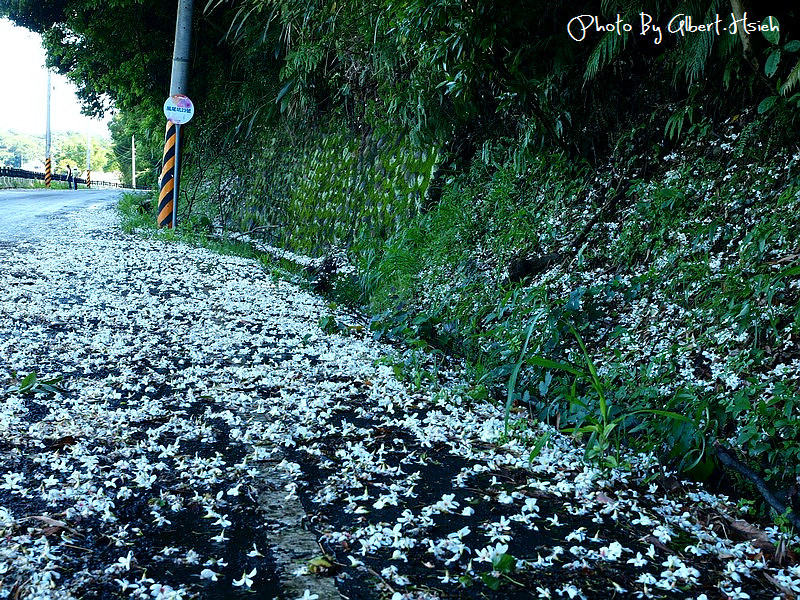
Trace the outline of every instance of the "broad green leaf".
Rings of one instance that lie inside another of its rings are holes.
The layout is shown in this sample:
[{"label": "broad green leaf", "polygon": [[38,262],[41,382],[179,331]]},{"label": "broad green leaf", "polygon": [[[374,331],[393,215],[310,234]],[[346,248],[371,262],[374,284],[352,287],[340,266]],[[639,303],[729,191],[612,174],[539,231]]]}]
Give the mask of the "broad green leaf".
[{"label": "broad green leaf", "polygon": [[491,589],[491,590],[496,591],[500,588],[501,582],[499,578],[495,577],[489,573],[481,573],[481,578],[485,585]]},{"label": "broad green leaf", "polygon": [[465,574],[460,576],[459,576],[458,580],[460,585],[464,587],[468,587],[472,585],[473,585],[473,580],[469,575]]},{"label": "broad green leaf", "polygon": [[777,18],[773,16],[768,16],[762,22],[762,26],[766,26],[768,28],[762,31],[763,36],[772,44],[777,45],[780,39],[779,22]]},{"label": "broad green leaf", "polygon": [[770,54],[765,63],[764,70],[767,77],[773,77],[777,71],[778,66],[780,62],[781,54],[781,49],[776,49]]},{"label": "broad green leaf", "polygon": [[492,561],[494,569],[502,573],[509,573],[513,571],[516,565],[516,561],[513,556],[506,553],[504,553],[494,557]]},{"label": "broad green leaf", "polygon": [[35,384],[37,377],[36,372],[31,372],[21,381],[19,385],[21,389],[27,389],[31,387]]},{"label": "broad green leaf", "polygon": [[790,40],[783,46],[783,50],[787,52],[797,52],[800,48],[800,40]]},{"label": "broad green leaf", "polygon": [[689,418],[685,416],[675,412],[656,409],[640,409],[628,414],[631,415],[646,413],[665,417],[684,422],[691,424],[694,424],[694,421]]},{"label": "broad green leaf", "polygon": [[559,430],[563,433],[578,434],[592,433],[596,433],[597,429],[597,425],[587,425],[580,427],[569,427]]},{"label": "broad green leaf", "polygon": [[790,267],[780,272],[776,278],[777,279],[785,277],[790,277],[800,275],[800,265],[796,266]]},{"label": "broad green leaf", "polygon": [[759,105],[757,110],[759,114],[763,114],[769,111],[775,104],[778,99],[778,96],[769,96],[762,101]]}]

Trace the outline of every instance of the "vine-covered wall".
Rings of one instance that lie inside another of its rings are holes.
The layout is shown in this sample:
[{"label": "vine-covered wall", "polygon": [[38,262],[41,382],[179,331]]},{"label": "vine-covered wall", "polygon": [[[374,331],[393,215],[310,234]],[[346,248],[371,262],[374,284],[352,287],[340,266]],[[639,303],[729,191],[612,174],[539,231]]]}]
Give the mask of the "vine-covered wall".
[{"label": "vine-covered wall", "polygon": [[261,229],[270,241],[291,250],[319,255],[331,247],[348,247],[359,237],[376,237],[385,239],[421,210],[437,157],[437,151],[432,148],[422,151],[413,148],[402,136],[370,133],[362,136],[344,126],[320,131],[310,131],[305,135],[289,134],[269,139],[252,156],[251,164],[256,165],[253,185],[233,216],[234,224],[245,230]]}]

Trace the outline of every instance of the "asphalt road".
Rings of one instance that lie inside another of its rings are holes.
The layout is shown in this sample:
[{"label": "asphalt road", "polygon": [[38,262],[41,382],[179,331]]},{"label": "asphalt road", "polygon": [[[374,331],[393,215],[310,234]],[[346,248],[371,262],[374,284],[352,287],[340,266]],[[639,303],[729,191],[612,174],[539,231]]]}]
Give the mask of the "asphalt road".
[{"label": "asphalt road", "polygon": [[39,237],[47,232],[49,222],[68,212],[95,207],[105,206],[117,202],[122,192],[116,189],[73,190],[17,189],[0,190],[0,242],[12,242]]}]

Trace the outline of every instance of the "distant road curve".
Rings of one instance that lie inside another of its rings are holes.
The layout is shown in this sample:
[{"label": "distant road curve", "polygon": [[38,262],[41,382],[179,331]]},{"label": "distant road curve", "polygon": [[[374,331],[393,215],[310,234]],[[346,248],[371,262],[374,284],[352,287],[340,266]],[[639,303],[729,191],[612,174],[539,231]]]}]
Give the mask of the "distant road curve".
[{"label": "distant road curve", "polygon": [[46,235],[49,221],[67,212],[95,207],[103,207],[115,204],[123,193],[120,189],[72,190],[17,189],[0,190],[0,242],[15,242],[34,239]]}]

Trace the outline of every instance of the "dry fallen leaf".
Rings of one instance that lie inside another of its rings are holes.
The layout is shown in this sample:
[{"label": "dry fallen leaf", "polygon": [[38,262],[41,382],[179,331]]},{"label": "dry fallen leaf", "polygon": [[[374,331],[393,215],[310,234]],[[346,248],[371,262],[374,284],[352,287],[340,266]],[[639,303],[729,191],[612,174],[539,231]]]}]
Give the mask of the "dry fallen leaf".
[{"label": "dry fallen leaf", "polygon": [[729,526],[732,532],[744,540],[749,542],[756,548],[762,551],[769,557],[774,556],[776,549],[775,545],[769,538],[768,534],[764,531],[744,520],[739,519],[729,522]]},{"label": "dry fallen leaf", "polygon": [[49,448],[55,450],[60,450],[68,446],[76,444],[77,440],[71,435],[67,435],[52,441],[49,444]]},{"label": "dry fallen leaf", "polygon": [[767,581],[768,581],[777,589],[782,593],[784,599],[789,600],[794,600],[798,597],[792,590],[782,585],[773,576],[766,572],[762,573]]},{"label": "dry fallen leaf", "polygon": [[44,515],[35,515],[26,518],[30,519],[34,519],[42,522],[50,526],[42,530],[42,532],[45,536],[52,535],[61,531],[67,531],[76,536],[83,537],[76,530],[69,526],[64,522],[59,520],[53,519]]},{"label": "dry fallen leaf", "polygon": [[672,550],[664,544],[657,538],[651,535],[643,538],[642,540],[644,543],[651,544],[655,547],[667,552],[671,554],[674,554],[673,550]]},{"label": "dry fallen leaf", "polygon": [[332,575],[335,569],[335,564],[330,556],[325,555],[309,560],[307,563],[307,568],[310,573],[317,575]]}]

